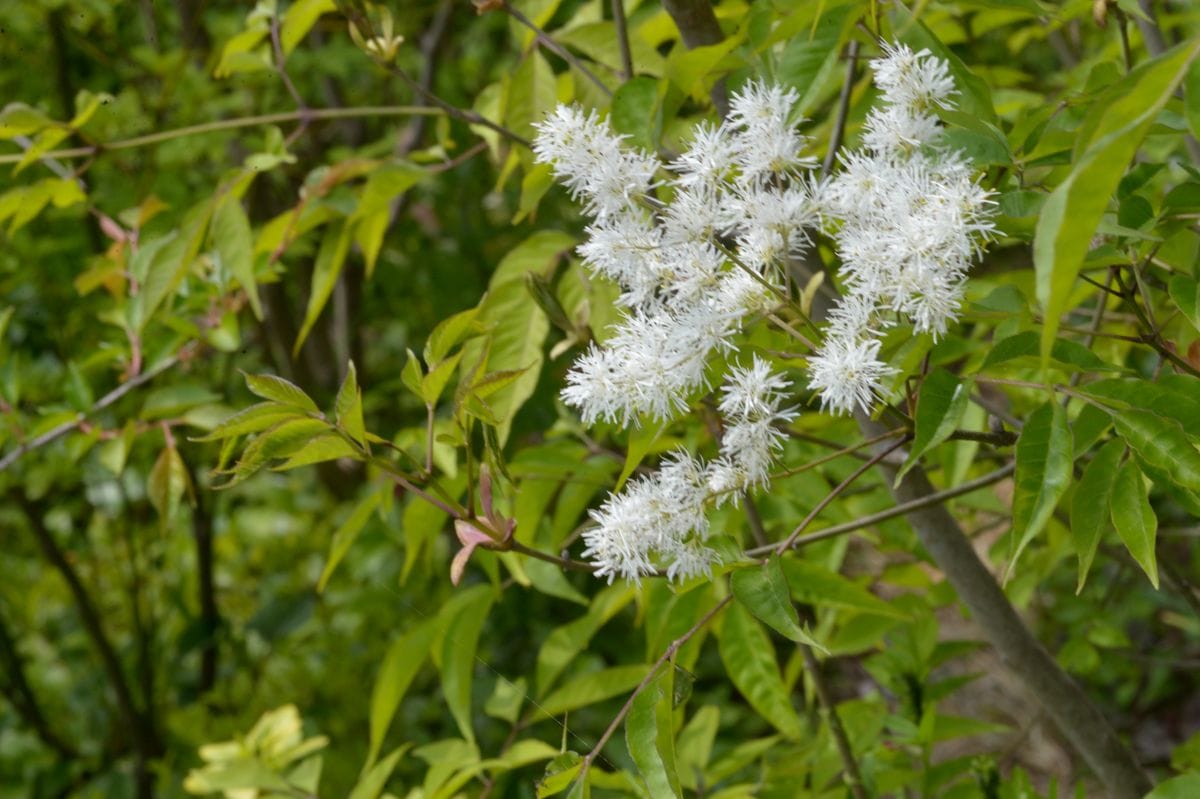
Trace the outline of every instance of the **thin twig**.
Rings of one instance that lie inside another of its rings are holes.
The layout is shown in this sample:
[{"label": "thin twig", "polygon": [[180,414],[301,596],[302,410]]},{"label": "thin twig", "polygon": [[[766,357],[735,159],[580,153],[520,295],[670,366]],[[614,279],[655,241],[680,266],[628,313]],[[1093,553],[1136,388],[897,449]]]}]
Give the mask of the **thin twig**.
[{"label": "thin twig", "polygon": [[626,17],[623,0],[611,0],[611,8],[620,51],[622,64],[621,75],[622,80],[628,80],[633,77],[634,70]]},{"label": "thin twig", "polygon": [[[301,120],[306,115],[313,120],[327,120],[374,117],[411,116],[440,116],[449,114],[445,109],[420,106],[407,105],[403,106],[368,106],[349,108],[323,108],[265,114],[214,121],[119,140],[80,147],[52,151],[42,154],[42,158],[67,159],[92,157],[104,152],[136,148],[201,134]],[[13,164],[22,161],[24,154],[2,154],[0,158],[0,164]]]},{"label": "thin twig", "polygon": [[831,694],[820,670],[820,665],[810,646],[800,643],[799,648],[825,718],[833,735],[844,768],[843,780],[855,799],[868,799],[859,767]]},{"label": "thin twig", "polygon": [[869,469],[885,459],[889,455],[905,443],[903,439],[883,449],[869,459],[847,477],[816,505],[787,538],[776,547],[775,554],[781,555],[793,546],[800,535],[815,518],[835,499]]},{"label": "thin twig", "polygon": [[75,419],[61,424],[21,445],[0,459],[0,472],[4,471],[27,453],[49,444],[74,430],[90,417],[110,406],[135,389],[175,366],[181,360],[181,355],[177,353],[114,389],[100,399],[88,410],[78,413]]},{"label": "thin twig", "polygon": [[672,642],[652,666],[646,675],[630,695],[616,716],[606,729],[597,743],[583,760],[576,782],[586,780],[589,768],[630,711],[636,698],[652,681],[662,666],[668,661],[693,637],[733,600],[733,594],[728,594],[694,624],[688,631]]},{"label": "thin twig", "polygon": [[[845,523],[829,527],[798,538],[792,543],[792,548],[799,548],[808,544],[857,531],[908,513],[942,503],[998,482],[1010,476],[1015,468],[1015,464],[1009,464],[997,470],[955,487],[932,493],[915,500],[899,504],[889,509]],[[775,545],[748,550],[745,554],[750,557],[758,557],[778,549]]]},{"label": "thin twig", "polygon": [[843,142],[849,111],[851,95],[856,73],[859,44],[857,40],[852,39],[847,45],[846,50],[847,65],[845,75],[838,102],[837,114],[828,149],[822,167],[822,178],[827,177],[831,172],[836,159],[837,153]]},{"label": "thin twig", "polygon": [[605,84],[575,56],[551,38],[544,30],[506,0],[502,0],[503,9],[520,24],[526,27],[533,33],[538,44],[557,55],[587,78],[605,94],[610,97],[613,91]]}]

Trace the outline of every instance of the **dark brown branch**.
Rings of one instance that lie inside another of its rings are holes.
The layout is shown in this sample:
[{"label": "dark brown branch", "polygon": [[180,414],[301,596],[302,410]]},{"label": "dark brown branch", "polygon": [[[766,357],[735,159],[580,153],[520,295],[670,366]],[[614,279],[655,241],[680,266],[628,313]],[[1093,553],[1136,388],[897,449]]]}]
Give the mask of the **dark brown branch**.
[{"label": "dark brown branch", "polygon": [[[720,43],[725,37],[714,12],[710,0],[663,0],[662,6],[672,18],[680,32],[685,46],[691,49]],[[725,82],[723,78],[714,84],[711,94],[713,104],[722,118],[726,117],[729,111],[728,98]]]},{"label": "dark brown branch", "polygon": [[623,0],[611,0],[611,8],[614,21],[615,31],[618,41],[621,57],[621,80],[628,80],[634,76],[634,69]]},{"label": "dark brown branch", "polygon": [[106,632],[99,612],[76,570],[45,524],[38,508],[26,498],[19,489],[9,494],[23,510],[30,528],[43,555],[65,582],[75,605],[85,632],[99,658],[103,672],[115,696],[118,714],[132,741],[136,757],[137,781],[139,799],[147,799],[153,795],[153,776],[148,762],[163,753],[163,744],[153,730],[146,717],[137,707],[127,679],[115,650]]},{"label": "dark brown branch", "polygon": [[74,760],[78,755],[76,750],[52,729],[26,676],[23,660],[17,646],[15,638],[9,630],[4,618],[0,615],[0,664],[4,668],[7,684],[0,688],[22,719],[45,745],[65,760]]},{"label": "dark brown branch", "polygon": [[821,665],[810,647],[800,642],[798,646],[802,654],[806,669],[812,682],[821,710],[834,738],[844,770],[843,780],[855,799],[868,799],[861,773],[847,734],[837,711],[836,706],[821,669]]},{"label": "dark brown branch", "polygon": [[839,96],[836,119],[825,158],[822,167],[822,177],[827,177],[831,172],[835,162],[837,154],[843,142],[849,111],[851,95],[856,73],[859,44],[857,40],[852,39],[847,45],[845,52],[847,63],[845,75]]}]

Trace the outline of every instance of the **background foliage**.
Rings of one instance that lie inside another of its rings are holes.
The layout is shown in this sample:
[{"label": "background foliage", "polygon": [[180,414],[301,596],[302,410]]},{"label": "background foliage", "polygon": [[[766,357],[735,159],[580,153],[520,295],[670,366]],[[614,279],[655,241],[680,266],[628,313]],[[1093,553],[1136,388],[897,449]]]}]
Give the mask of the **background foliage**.
[{"label": "background foliage", "polygon": [[[0,226],[0,520],[6,533],[0,571],[0,789],[8,796],[168,796],[249,789],[240,796],[541,796],[564,792],[644,796],[961,796],[1098,795],[1102,789],[1020,684],[1003,669],[903,516],[852,524],[896,506],[883,475],[872,472],[821,510],[814,529],[841,528],[758,571],[734,572],[735,601],[706,624],[727,583],[607,585],[557,560],[607,491],[671,446],[712,447],[702,414],[660,429],[586,431],[556,397],[572,353],[615,319],[613,288],[587,279],[573,252],[583,223],[521,141],[559,100],[600,107],[635,144],[670,153],[729,87],[757,74],[796,87],[818,153],[844,128],[851,143],[876,94],[860,59],[877,54],[876,34],[947,57],[962,94],[947,134],[995,188],[1003,237],[972,276],[963,326],[936,344],[926,337],[889,341],[889,357],[912,378],[893,397],[930,478],[1040,640],[1086,689],[1167,796],[1197,796],[1200,628],[1194,515],[1200,511],[1200,334],[1199,9],[1186,2],[936,2],[724,0],[714,6],[719,35],[683,42],[676,21],[689,3],[625,0],[633,75],[627,75],[611,4],[597,0],[435,2],[27,0],[0,13]],[[731,567],[756,540],[779,541],[866,458],[858,425],[811,412],[797,420],[784,460],[798,471],[758,500],[759,522],[728,506],[715,517]],[[515,524],[517,551],[474,550],[457,587],[447,578],[464,531],[420,494]],[[830,693],[863,782],[849,785],[823,692]],[[600,753],[588,755],[631,697],[622,728]],[[782,597],[783,619],[763,610],[763,597]],[[768,335],[753,346],[787,349]]]}]

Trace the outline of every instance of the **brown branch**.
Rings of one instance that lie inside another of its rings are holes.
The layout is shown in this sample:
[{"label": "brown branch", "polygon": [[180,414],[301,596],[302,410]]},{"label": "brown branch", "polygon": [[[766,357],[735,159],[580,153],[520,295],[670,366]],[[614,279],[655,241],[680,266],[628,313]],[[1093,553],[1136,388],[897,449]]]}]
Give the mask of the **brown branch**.
[{"label": "brown branch", "polygon": [[181,355],[173,355],[154,367],[132,378],[105,395],[88,410],[78,414],[74,420],[62,423],[42,434],[22,444],[0,459],[0,472],[4,471],[26,454],[49,444],[75,430],[90,417],[113,404],[130,392],[175,366],[181,360]]},{"label": "brown branch", "polygon": [[823,714],[834,738],[844,770],[843,780],[855,799],[868,799],[861,773],[847,734],[836,709],[836,705],[821,670],[820,664],[810,646],[800,643],[798,646],[802,654],[806,669],[810,677]]},{"label": "brown branch", "polygon": [[615,717],[606,729],[599,740],[583,760],[576,782],[586,781],[589,768],[630,711],[636,698],[652,681],[662,666],[675,656],[678,651],[732,601],[734,595],[728,594],[695,623],[689,630],[672,642],[652,666],[641,682],[637,685]]},{"label": "brown branch", "polygon": [[634,76],[634,69],[627,25],[627,20],[623,0],[611,0],[611,8],[614,21],[615,31],[619,46],[621,57],[621,80],[628,80]]},{"label": "brown branch", "polygon": [[847,477],[816,505],[784,541],[777,545],[775,549],[775,555],[781,555],[794,545],[799,536],[816,517],[835,499],[867,471],[873,466],[881,462],[889,455],[905,443],[903,439],[882,448]]},{"label": "brown branch", "polygon": [[831,172],[835,162],[837,154],[843,142],[849,111],[851,95],[856,73],[859,44],[857,40],[853,39],[847,44],[845,53],[847,62],[845,75],[839,96],[836,119],[825,158],[822,167],[822,177],[827,177]]},{"label": "brown branch", "polygon": [[[690,49],[719,43],[725,38],[714,12],[710,0],[663,0],[662,5],[675,23],[680,32],[685,46]],[[712,101],[720,117],[727,117],[729,110],[728,96],[724,78],[714,83],[711,93]]]},{"label": "brown branch", "polygon": [[37,698],[26,676],[23,660],[17,646],[15,638],[9,630],[4,618],[0,615],[0,662],[4,667],[9,685],[1,689],[19,715],[45,745],[65,760],[73,760],[78,757],[77,751],[51,728]]},{"label": "brown branch", "polygon": [[[1140,799],[1151,787],[1150,780],[1092,700],[1060,666],[1025,625],[953,516],[940,503],[911,511],[906,515],[919,540],[949,581],[1003,661],[1036,696],[1064,736],[1101,779],[1113,799]],[[922,501],[936,492],[919,466],[911,470],[897,486],[894,482],[898,467],[885,460],[880,465],[895,498],[902,503]],[[860,427],[867,436],[880,430],[880,424],[860,415]]]},{"label": "brown branch", "polygon": [[42,554],[67,585],[85,631],[101,663],[101,667],[115,696],[118,714],[132,741],[136,757],[138,796],[147,799],[153,795],[153,774],[149,768],[149,761],[162,754],[164,750],[163,743],[155,733],[146,715],[138,709],[127,679],[115,650],[104,628],[100,613],[74,567],[45,524],[38,508],[19,489],[11,492],[10,496],[22,509]]},{"label": "brown branch", "polygon": [[534,34],[537,43],[561,58],[571,67],[577,70],[588,79],[606,95],[611,97],[613,91],[605,84],[573,54],[550,37],[547,32],[531,20],[523,13],[506,0],[500,0],[504,11],[520,24],[524,26]]}]

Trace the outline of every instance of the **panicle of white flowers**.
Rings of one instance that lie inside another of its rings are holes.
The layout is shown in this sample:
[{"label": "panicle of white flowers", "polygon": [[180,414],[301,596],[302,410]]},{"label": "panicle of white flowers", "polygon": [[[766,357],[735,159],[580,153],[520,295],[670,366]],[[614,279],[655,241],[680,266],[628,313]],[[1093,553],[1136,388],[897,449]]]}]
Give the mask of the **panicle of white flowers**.
[{"label": "panicle of white flowers", "polygon": [[726,379],[718,407],[726,423],[717,460],[709,468],[709,487],[716,497],[718,505],[729,499],[736,503],[742,490],[758,487],[765,488],[769,481],[770,467],[783,446],[784,434],[780,426],[795,419],[796,409],[782,407],[790,384],[782,375],[772,372],[769,363],[755,355],[749,367],[735,366]]},{"label": "panicle of white flowers", "polygon": [[600,508],[589,513],[595,525],[582,534],[587,546],[583,555],[596,563],[599,578],[638,580],[663,568],[670,579],[685,579],[711,573],[712,564],[720,561],[715,551],[704,544],[710,533],[706,512],[708,505],[737,500],[741,490],[767,484],[770,466],[784,443],[779,424],[795,419],[795,410],[781,407],[790,384],[783,376],[771,372],[769,364],[756,356],[749,367],[734,366],[724,383],[719,409],[726,423],[718,458],[708,463],[681,450],[668,455],[657,471],[631,480],[620,494],[611,494]]},{"label": "panicle of white flowers", "polygon": [[[730,120],[720,125],[700,124],[686,150],[668,165],[629,147],[596,113],[562,105],[539,126],[533,149],[594,218],[578,251],[591,271],[618,284],[625,315],[603,346],[592,345],[573,365],[561,396],[590,424],[600,420],[629,425],[644,417],[668,419],[686,410],[691,396],[705,386],[705,369],[714,352],[729,350],[746,316],[771,309],[773,288],[783,290],[785,260],[802,252],[809,242],[805,231],[820,221],[807,172],[817,163],[802,152],[807,142],[791,120],[797,92],[752,82],[732,98]],[[670,202],[662,203],[653,193],[655,186],[670,190]]]},{"label": "panicle of white flowers", "polygon": [[655,174],[661,165],[655,156],[624,146],[623,137],[614,134],[606,123],[602,122],[594,110],[586,113],[576,106],[559,105],[547,119],[534,125],[538,132],[533,148],[538,160],[552,165],[554,175],[562,180],[575,199],[582,199],[588,213],[600,219],[627,211],[650,191]]},{"label": "panicle of white flowers", "polygon": [[940,146],[942,127],[935,110],[952,106],[956,91],[946,63],[924,50],[915,52],[903,45],[885,46],[885,56],[872,64],[876,84],[883,92],[883,104],[869,112],[861,150],[842,156],[842,170],[816,192],[825,225],[836,241],[846,295],[833,313],[823,346],[810,361],[809,386],[820,393],[822,405],[836,412],[868,410],[893,370],[879,358],[882,334],[900,318],[907,318],[916,332],[942,336],[958,312],[968,269],[994,231],[990,193],[979,185],[963,157]]}]

